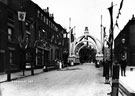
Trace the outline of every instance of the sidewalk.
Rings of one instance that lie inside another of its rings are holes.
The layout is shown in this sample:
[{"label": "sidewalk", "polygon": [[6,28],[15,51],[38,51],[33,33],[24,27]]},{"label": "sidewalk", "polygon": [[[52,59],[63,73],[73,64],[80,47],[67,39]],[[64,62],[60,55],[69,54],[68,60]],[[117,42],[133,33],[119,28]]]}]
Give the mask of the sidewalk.
[{"label": "sidewalk", "polygon": [[[121,76],[121,73],[120,76],[120,80],[119,78],[120,86],[120,91],[122,91],[122,94],[126,94],[126,95],[131,96],[135,96],[135,67],[134,66],[132,67],[128,66],[126,70],[126,76]],[[132,95],[131,94],[132,92]],[[125,95],[124,95],[124,96],[125,96]]]},{"label": "sidewalk", "polygon": [[[11,73],[11,81],[14,80],[21,78],[24,78],[30,76],[34,76],[32,75],[31,74],[31,70],[25,70],[25,75],[23,77],[23,72],[21,71],[13,73]],[[1,74],[0,75],[0,83],[7,82],[8,82],[7,79],[7,74],[5,73]],[[36,75],[42,73],[43,73],[43,69],[42,68],[40,69],[34,69],[34,75]]]},{"label": "sidewalk", "polygon": [[[41,73],[45,73],[43,72],[43,68],[39,68],[41,69],[34,69],[34,75],[31,75],[31,69],[25,70],[25,74],[23,77],[23,72],[22,71],[11,73],[11,81],[14,80],[21,78],[25,78],[25,77],[37,75]],[[0,73],[0,83],[7,82],[8,82],[7,79],[7,74],[6,73],[2,73],[1,75]],[[56,70],[54,66],[50,66],[49,68],[48,66],[48,71],[55,70]],[[69,65],[68,67],[70,67]]]}]

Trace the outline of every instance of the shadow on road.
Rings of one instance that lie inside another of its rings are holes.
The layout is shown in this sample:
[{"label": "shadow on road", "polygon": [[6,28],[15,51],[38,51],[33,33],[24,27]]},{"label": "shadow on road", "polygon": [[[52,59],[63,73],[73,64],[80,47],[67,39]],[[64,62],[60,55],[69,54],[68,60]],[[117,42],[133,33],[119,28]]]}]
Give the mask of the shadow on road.
[{"label": "shadow on road", "polygon": [[59,70],[60,71],[66,71],[77,70],[83,70],[80,68],[67,68]]}]

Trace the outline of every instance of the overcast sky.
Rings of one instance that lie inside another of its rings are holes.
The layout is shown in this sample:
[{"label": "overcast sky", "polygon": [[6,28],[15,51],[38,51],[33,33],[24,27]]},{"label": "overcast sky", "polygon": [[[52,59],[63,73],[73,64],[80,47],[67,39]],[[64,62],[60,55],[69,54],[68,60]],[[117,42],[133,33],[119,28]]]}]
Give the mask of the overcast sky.
[{"label": "overcast sky", "polygon": [[[90,36],[91,35],[99,39],[100,40],[101,38],[101,34],[100,36],[101,30],[101,26],[100,28],[101,22],[101,14],[103,17],[102,21],[104,27],[105,25],[107,34],[109,33],[110,23],[110,15],[108,9],[111,5],[111,1],[115,5],[113,9],[113,12],[114,24],[115,22],[119,7],[120,7],[121,0],[31,0],[33,1],[39,5],[42,9],[46,9],[46,7],[49,7],[49,12],[54,14],[54,21],[60,24],[67,29],[68,32],[69,28],[69,18],[71,18],[71,27],[77,26],[75,28],[76,37],[83,35],[84,29],[87,26],[89,29]],[[124,29],[123,28],[132,17],[132,16],[135,12],[135,0],[124,0],[123,5],[121,10],[121,14],[119,17],[118,22],[120,30]],[[114,34],[115,38],[118,33],[119,33],[119,29],[116,27],[115,26]]]}]

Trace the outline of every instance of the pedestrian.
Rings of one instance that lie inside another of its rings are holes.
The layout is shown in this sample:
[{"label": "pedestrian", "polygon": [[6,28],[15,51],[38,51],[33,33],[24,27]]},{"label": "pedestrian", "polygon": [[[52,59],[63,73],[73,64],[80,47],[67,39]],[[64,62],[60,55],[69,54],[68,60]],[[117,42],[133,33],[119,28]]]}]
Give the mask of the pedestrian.
[{"label": "pedestrian", "polygon": [[107,59],[104,63],[104,70],[105,74],[104,72],[105,78],[105,84],[110,84],[109,77],[109,61]]},{"label": "pedestrian", "polygon": [[127,64],[125,56],[122,56],[120,63],[121,67],[121,76],[124,76],[122,75],[126,76],[126,68]]},{"label": "pedestrian", "polygon": [[59,60],[57,59],[55,59],[56,67],[57,70],[59,70]]}]

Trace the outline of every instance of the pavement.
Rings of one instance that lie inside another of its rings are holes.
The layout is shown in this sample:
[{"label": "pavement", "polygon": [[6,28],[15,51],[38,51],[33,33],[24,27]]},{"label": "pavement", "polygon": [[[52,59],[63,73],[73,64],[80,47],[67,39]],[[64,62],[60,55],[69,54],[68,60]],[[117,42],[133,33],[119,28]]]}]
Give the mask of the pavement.
[{"label": "pavement", "polygon": [[[11,73],[11,81],[14,80],[20,79],[23,78],[30,76],[33,76],[31,74],[31,70],[25,70],[25,74],[24,76],[22,71]],[[8,82],[7,79],[7,74],[5,73],[1,73],[0,76],[0,83]],[[34,75],[39,75],[37,74],[43,73],[43,69],[34,69]]]},{"label": "pavement", "polygon": [[[31,75],[31,70],[30,69],[26,69],[25,71],[25,75],[23,75],[23,71],[20,71],[11,73],[11,77],[10,75],[11,79],[11,81],[14,80],[24,78],[30,76],[39,75],[37,74],[44,73],[43,70],[43,68],[38,68],[40,69],[34,69],[34,75]],[[0,83],[7,82],[8,82],[7,79],[7,75],[4,71],[3,73],[0,73]],[[50,71],[55,69],[54,66],[50,66],[49,68],[48,66],[48,71]]]},{"label": "pavement", "polygon": [[[31,71],[27,71],[25,72],[25,76],[22,76],[23,73],[22,72],[12,73],[12,78],[18,78],[13,80],[9,82],[1,82],[0,85],[0,96],[109,96],[106,94],[110,93],[111,89],[110,85],[108,84],[104,84],[105,79],[102,75],[103,71],[102,73],[103,68],[102,67],[98,68],[95,68],[94,64],[87,63],[87,64],[72,66],[64,68],[63,69],[58,71],[56,70],[51,71],[47,72],[43,72],[42,69],[39,69],[34,71],[36,75],[31,76]],[[7,78],[1,75],[0,75],[1,78]],[[1,81],[4,81],[6,79],[1,79]]]},{"label": "pavement", "polygon": [[[122,86],[122,90],[126,92],[122,93],[122,94],[132,94],[130,93],[134,94],[134,95],[130,95],[132,96],[135,96],[135,72],[135,66],[128,66],[126,69],[126,76],[121,76],[121,73],[120,76],[119,82],[120,84],[120,89]],[[129,95],[128,95],[128,96],[129,96]]]}]

